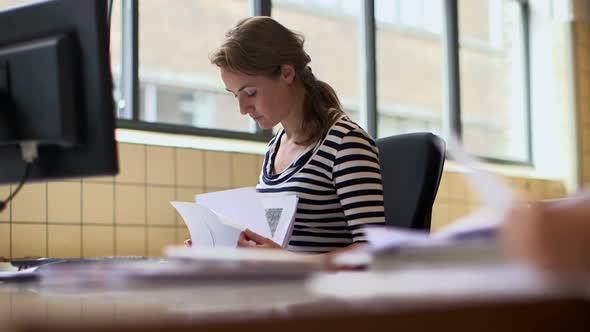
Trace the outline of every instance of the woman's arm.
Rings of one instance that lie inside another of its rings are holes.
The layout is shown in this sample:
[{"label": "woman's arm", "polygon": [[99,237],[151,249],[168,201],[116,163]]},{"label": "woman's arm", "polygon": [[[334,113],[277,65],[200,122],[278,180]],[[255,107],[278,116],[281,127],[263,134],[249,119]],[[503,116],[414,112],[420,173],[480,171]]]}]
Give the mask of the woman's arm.
[{"label": "woman's arm", "polygon": [[368,226],[385,225],[385,219],[382,178],[377,147],[374,141],[360,127],[348,132],[343,136],[334,160],[332,176],[337,195],[342,209],[347,226],[351,233],[353,243],[362,243],[367,241],[363,227]]}]

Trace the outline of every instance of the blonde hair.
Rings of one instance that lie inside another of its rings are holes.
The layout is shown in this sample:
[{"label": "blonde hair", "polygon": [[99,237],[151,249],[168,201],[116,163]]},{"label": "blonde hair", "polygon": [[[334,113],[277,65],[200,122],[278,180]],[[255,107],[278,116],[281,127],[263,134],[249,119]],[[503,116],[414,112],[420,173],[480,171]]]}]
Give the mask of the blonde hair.
[{"label": "blonde hair", "polygon": [[281,73],[281,65],[286,64],[293,65],[296,74],[295,79],[301,81],[305,90],[302,128],[305,134],[306,140],[296,143],[308,145],[317,141],[324,136],[335,121],[343,113],[341,104],[333,88],[328,84],[317,79],[308,65],[312,58],[303,50],[304,38],[301,34],[291,31],[270,17],[258,16],[244,19],[226,33],[224,43],[210,54],[210,61],[219,67],[248,75],[261,75],[272,78],[278,77]]}]

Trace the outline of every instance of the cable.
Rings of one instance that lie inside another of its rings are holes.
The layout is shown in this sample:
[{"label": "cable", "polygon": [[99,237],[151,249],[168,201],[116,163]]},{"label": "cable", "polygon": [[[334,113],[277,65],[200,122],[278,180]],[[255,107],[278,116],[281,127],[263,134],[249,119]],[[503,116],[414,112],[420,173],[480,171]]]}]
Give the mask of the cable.
[{"label": "cable", "polygon": [[109,0],[108,3],[108,13],[107,22],[109,33],[110,31],[111,24],[112,8],[114,0]]},{"label": "cable", "polygon": [[16,195],[20,190],[26,181],[29,175],[31,169],[32,163],[33,162],[27,162],[27,167],[26,165],[25,173],[18,186],[14,192],[7,197],[4,201],[0,201],[0,212],[1,212],[5,209],[7,205]]},{"label": "cable", "polygon": [[28,178],[33,164],[38,155],[37,142],[33,141],[28,141],[26,142],[21,142],[20,144],[22,157],[26,164],[25,173],[18,186],[15,191],[8,196],[4,201],[0,201],[0,213],[4,210],[9,202],[13,199],[20,190]]}]

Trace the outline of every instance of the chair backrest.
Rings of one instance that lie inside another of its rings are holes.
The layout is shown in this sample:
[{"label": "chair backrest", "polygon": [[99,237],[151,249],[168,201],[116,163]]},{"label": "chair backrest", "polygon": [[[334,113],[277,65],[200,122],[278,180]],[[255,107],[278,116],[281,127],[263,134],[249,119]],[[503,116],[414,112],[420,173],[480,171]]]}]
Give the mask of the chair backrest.
[{"label": "chair backrest", "polygon": [[446,145],[443,139],[431,133],[410,133],[381,138],[376,140],[379,151],[381,169],[384,192],[384,201],[386,224],[393,226],[425,230],[430,230],[432,209],[442,174],[445,158],[445,149]]}]

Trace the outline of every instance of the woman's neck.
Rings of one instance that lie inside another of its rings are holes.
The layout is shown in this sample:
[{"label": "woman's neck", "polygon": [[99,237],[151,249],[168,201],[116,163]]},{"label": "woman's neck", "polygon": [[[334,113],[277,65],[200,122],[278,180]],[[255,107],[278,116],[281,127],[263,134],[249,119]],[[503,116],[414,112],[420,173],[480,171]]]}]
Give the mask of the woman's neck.
[{"label": "woman's neck", "polygon": [[291,110],[288,113],[286,117],[281,120],[281,124],[285,132],[284,139],[289,142],[294,142],[305,141],[307,133],[304,129],[303,125],[304,115],[304,101],[305,91],[303,86],[298,86],[295,91]]}]

